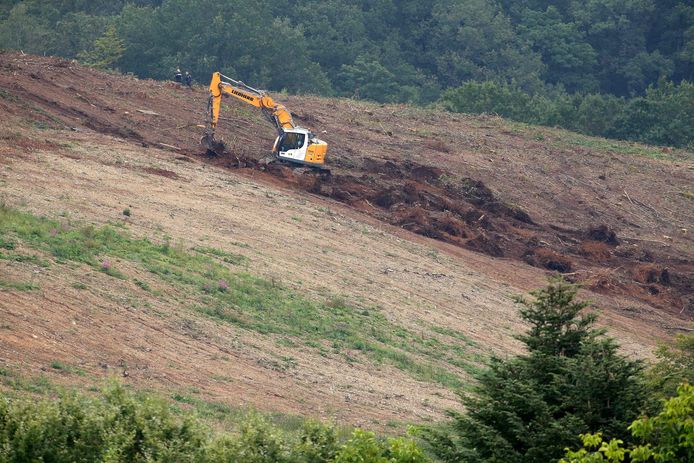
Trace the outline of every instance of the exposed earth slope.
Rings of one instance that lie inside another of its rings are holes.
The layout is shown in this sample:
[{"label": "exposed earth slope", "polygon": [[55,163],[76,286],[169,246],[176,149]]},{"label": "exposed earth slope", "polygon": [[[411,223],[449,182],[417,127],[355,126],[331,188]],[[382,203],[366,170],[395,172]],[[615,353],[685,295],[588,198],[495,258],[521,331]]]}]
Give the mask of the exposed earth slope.
[{"label": "exposed earth slope", "polygon": [[[331,179],[281,166],[260,166],[275,133],[254,109],[228,100],[219,133],[225,135],[230,154],[210,159],[199,145],[206,95],[204,87],[191,91],[171,84],[101,73],[61,59],[0,54],[0,195],[11,211],[30,212],[47,231],[47,244],[80,229],[82,239],[98,240],[102,225],[128,236],[128,247],[93,250],[90,259],[63,258],[17,226],[7,234],[0,264],[0,361],[17,375],[47,375],[54,383],[87,383],[115,373],[138,385],[209,401],[327,417],[367,426],[441,418],[444,409],[458,407],[453,388],[466,384],[470,374],[486,356],[518,351],[512,335],[523,329],[509,296],[543,285],[547,274],[558,272],[585,285],[584,293],[603,309],[601,320],[633,356],[649,356],[656,341],[684,328],[694,315],[692,244],[694,166],[691,153],[593,139],[563,131],[511,124],[495,117],[470,117],[431,110],[311,97],[276,96],[296,112],[295,118],[329,141]],[[246,305],[234,298],[237,283],[249,293],[278,295],[298,301],[296,306]],[[168,247],[154,256],[142,250],[144,238]],[[305,322],[290,323],[293,308],[306,308]],[[169,265],[167,272],[153,270],[151,258]],[[95,238],[81,228],[85,223],[96,226]],[[177,250],[177,261],[167,254],[169,243]],[[310,324],[322,320],[330,327]]]}]

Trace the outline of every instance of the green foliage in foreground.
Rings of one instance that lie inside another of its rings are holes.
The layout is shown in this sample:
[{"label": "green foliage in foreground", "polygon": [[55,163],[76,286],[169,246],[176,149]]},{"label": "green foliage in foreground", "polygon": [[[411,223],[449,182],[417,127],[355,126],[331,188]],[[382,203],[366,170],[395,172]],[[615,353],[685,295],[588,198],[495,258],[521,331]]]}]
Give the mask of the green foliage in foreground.
[{"label": "green foliage in foreground", "polygon": [[[146,270],[167,284],[183,290],[193,298],[192,309],[220,321],[260,333],[293,336],[318,349],[323,354],[330,350],[338,355],[347,350],[359,352],[373,361],[391,364],[418,379],[456,388],[462,385],[461,378],[442,366],[448,364],[467,371],[474,371],[476,359],[466,353],[467,343],[462,334],[452,339],[451,333],[439,336],[417,333],[392,323],[376,308],[365,309],[352,306],[339,298],[331,298],[325,301],[311,300],[277,282],[256,277],[233,266],[246,264],[246,257],[209,247],[188,249],[165,242],[160,244],[146,239],[138,239],[110,226],[74,225],[38,217],[6,207],[0,207],[0,232],[10,243],[17,241],[28,247],[50,253],[58,263],[79,262],[116,278],[125,279],[115,258]],[[143,284],[134,283],[146,290]]]},{"label": "green foliage in foreground", "polygon": [[533,292],[534,300],[517,299],[521,305],[520,315],[531,327],[520,338],[530,353],[506,360],[494,359],[487,370],[480,375],[478,389],[464,399],[467,413],[452,413],[453,420],[447,427],[424,430],[424,436],[437,456],[445,462],[542,463],[559,460],[565,448],[578,445],[578,434],[601,431],[610,438],[625,438],[625,429],[636,418],[648,396],[641,377],[641,365],[618,354],[615,342],[593,326],[596,315],[581,313],[589,304],[575,301],[576,288],[561,282],[554,282],[544,289]]},{"label": "green foliage in foreground", "polygon": [[649,372],[648,378],[657,394],[657,398],[663,399],[674,396],[679,385],[686,382],[690,384],[694,384],[694,332],[686,335],[681,334],[675,337],[672,343],[662,346],[657,350],[656,354],[659,360]]},{"label": "green foliage in foreground", "polygon": [[525,123],[560,127],[586,134],[653,144],[694,148],[694,96],[694,84],[684,81],[677,85],[664,81],[656,87],[650,86],[642,97],[624,98],[603,94],[571,95],[561,92],[550,95],[532,95],[513,85],[493,82],[468,82],[457,88],[446,91],[440,101],[446,109],[456,112],[478,114],[482,113],[495,114]]},{"label": "green foliage in foreground", "polygon": [[0,398],[0,462],[135,462],[169,462],[318,463],[423,463],[428,461],[415,443],[405,438],[378,439],[371,431],[355,430],[347,442],[339,442],[334,427],[308,420],[296,435],[287,435],[257,415],[250,415],[240,423],[237,433],[214,433],[191,414],[178,415],[173,413],[169,405],[155,397],[133,395],[117,384],[112,384],[96,397],[89,397],[73,393],[63,393],[55,400],[39,400],[20,398]]},{"label": "green foliage in foreground", "polygon": [[634,440],[639,444],[627,448],[621,439],[604,440],[601,433],[581,435],[584,448],[574,451],[567,449],[566,456],[559,463],[618,463],[626,460],[635,463],[657,462],[662,463],[678,463],[694,461],[694,386],[683,384],[678,388],[677,396],[665,401],[662,411],[653,418],[643,417],[633,422],[629,427]]}]

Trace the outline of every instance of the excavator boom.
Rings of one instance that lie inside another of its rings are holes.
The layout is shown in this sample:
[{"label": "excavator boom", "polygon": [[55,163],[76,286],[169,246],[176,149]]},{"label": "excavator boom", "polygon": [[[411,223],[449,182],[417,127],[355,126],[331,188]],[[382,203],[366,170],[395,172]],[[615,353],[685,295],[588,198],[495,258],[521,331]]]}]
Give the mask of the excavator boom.
[{"label": "excavator boom", "polygon": [[222,94],[227,94],[253,106],[260,108],[269,120],[273,123],[280,134],[282,129],[290,129],[296,127],[290,112],[284,105],[276,104],[272,98],[264,91],[255,89],[241,82],[222,75],[220,72],[214,72],[212,78],[210,85],[210,94],[212,110],[211,127],[215,128],[218,121],[222,98]]}]

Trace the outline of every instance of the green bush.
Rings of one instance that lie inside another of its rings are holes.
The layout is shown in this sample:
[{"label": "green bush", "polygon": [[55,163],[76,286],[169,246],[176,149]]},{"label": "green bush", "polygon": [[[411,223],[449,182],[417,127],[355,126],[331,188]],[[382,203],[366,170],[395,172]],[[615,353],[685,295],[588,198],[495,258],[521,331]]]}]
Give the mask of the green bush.
[{"label": "green bush", "polygon": [[351,438],[339,451],[334,461],[336,463],[423,463],[428,460],[414,442],[400,438],[383,441],[377,439],[374,433],[362,430],[355,430]]},{"label": "green bush", "polygon": [[648,88],[644,97],[634,98],[628,101],[621,116],[612,131],[605,133],[610,136],[654,144],[667,145],[683,147],[694,147],[694,84],[684,81],[678,85],[668,82],[663,82],[657,87],[652,86]]},{"label": "green bush", "polygon": [[124,461],[133,462],[156,461],[200,461],[208,433],[190,417],[176,418],[164,402],[151,398],[137,399],[120,385],[111,385],[100,398],[90,398],[71,393],[62,393],[58,400],[1,399],[0,404],[0,462],[69,462]]},{"label": "green bush", "polygon": [[0,398],[0,463],[19,462],[170,462],[213,463],[217,462],[264,463],[424,463],[428,460],[414,442],[407,439],[379,439],[371,432],[355,430],[350,440],[340,444],[334,427],[307,419],[296,435],[287,435],[258,414],[251,414],[241,421],[235,433],[214,433],[189,413],[175,414],[167,403],[157,398],[130,393],[121,385],[112,383],[96,398],[63,392],[56,399]]},{"label": "green bush", "polygon": [[643,417],[633,422],[628,428],[639,444],[625,449],[622,440],[616,439],[604,441],[601,433],[580,435],[584,447],[576,451],[566,450],[566,456],[559,463],[618,463],[626,460],[635,463],[645,463],[650,462],[669,463],[694,462],[694,387],[686,383],[679,387],[677,396],[664,402],[663,410],[653,418]]},{"label": "green bush", "polygon": [[339,449],[337,435],[334,428],[316,421],[308,420],[301,429],[300,433],[299,440],[294,449],[294,460],[298,462],[315,463],[325,463],[333,461],[338,450]]},{"label": "green bush", "polygon": [[654,391],[657,398],[662,399],[670,398],[676,394],[678,386],[683,383],[694,384],[694,333],[687,334],[679,334],[669,344],[661,345],[656,352],[659,361],[649,370],[648,375],[649,382]]}]

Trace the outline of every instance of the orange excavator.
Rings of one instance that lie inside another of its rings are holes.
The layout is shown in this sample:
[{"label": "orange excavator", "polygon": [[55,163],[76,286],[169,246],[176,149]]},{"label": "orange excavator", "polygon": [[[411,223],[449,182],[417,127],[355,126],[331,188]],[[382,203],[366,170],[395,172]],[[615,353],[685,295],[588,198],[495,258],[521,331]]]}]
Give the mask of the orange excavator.
[{"label": "orange excavator", "polygon": [[209,88],[210,94],[208,101],[206,131],[200,142],[207,148],[208,152],[218,155],[224,154],[225,146],[223,140],[215,139],[215,130],[217,126],[223,94],[229,95],[260,109],[266,117],[276,128],[278,135],[274,143],[272,153],[277,159],[295,164],[299,164],[324,169],[327,152],[327,143],[317,138],[310,130],[300,127],[294,123],[291,113],[284,105],[276,103],[265,91],[253,88],[240,81],[234,80],[215,71],[212,76]]}]

